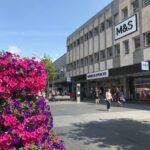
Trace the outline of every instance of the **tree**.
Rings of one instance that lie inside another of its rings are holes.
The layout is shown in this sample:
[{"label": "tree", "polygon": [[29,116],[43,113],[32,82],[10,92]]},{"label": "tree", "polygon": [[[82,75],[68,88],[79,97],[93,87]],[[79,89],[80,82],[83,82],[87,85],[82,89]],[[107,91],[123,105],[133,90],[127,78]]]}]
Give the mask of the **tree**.
[{"label": "tree", "polygon": [[[45,55],[44,56],[41,60],[44,64],[45,67],[47,71],[48,78],[47,91],[46,89],[47,96],[48,96],[49,90],[49,82],[52,81],[53,83],[53,81],[56,77],[57,76],[57,72],[54,66],[53,62],[50,57],[51,56]],[[48,98],[50,97],[48,97],[46,97]]]}]

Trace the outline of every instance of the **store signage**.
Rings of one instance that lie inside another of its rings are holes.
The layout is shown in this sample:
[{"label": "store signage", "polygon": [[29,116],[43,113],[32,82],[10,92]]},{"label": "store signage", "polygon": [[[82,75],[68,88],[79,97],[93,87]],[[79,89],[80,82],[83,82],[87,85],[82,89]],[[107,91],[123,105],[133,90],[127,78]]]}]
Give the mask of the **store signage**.
[{"label": "store signage", "polygon": [[71,82],[71,78],[69,77],[67,77],[67,82]]},{"label": "store signage", "polygon": [[148,71],[149,69],[149,62],[142,61],[141,64],[141,70],[145,70]]},{"label": "store signage", "polygon": [[136,31],[137,31],[137,16],[135,15],[129,18],[123,22],[119,24],[116,26],[115,27],[115,40],[116,40],[127,35],[132,33]]},{"label": "store signage", "polygon": [[94,79],[102,78],[110,76],[109,75],[109,74],[108,70],[103,70],[105,71],[101,71],[92,73],[88,73],[87,76],[87,80]]}]

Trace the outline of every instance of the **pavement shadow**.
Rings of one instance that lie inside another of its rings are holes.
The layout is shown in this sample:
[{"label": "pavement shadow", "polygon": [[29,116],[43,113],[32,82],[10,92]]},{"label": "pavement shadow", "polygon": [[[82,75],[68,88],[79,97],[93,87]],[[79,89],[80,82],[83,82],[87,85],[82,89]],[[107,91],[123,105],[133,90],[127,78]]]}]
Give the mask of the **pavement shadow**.
[{"label": "pavement shadow", "polygon": [[113,101],[112,106],[119,107],[124,107],[125,108],[132,109],[145,110],[149,110],[150,112],[150,103],[136,103],[126,102],[121,104],[123,105],[120,106],[120,104],[119,106],[117,102],[114,102]]},{"label": "pavement shadow", "polygon": [[104,148],[111,149],[111,146],[115,146],[117,150],[149,150],[150,148],[150,126],[149,122],[140,122],[132,120],[124,119],[113,119],[115,120],[104,121],[100,122],[100,121],[91,122],[84,124],[73,124],[73,129],[69,130],[67,134],[66,133],[67,138],[70,138],[76,141],[82,141],[85,145],[92,144],[96,144],[100,148]]}]

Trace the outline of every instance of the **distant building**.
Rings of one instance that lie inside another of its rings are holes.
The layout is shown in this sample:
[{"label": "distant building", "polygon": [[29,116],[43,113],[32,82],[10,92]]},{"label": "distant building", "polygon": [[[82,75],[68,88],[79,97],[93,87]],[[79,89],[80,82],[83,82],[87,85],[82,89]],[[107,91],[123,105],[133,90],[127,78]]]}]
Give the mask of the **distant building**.
[{"label": "distant building", "polygon": [[70,81],[67,80],[66,73],[66,53],[60,57],[56,60],[53,62],[55,63],[53,63],[58,74],[57,76],[51,84],[53,85],[53,89],[60,91],[61,93],[65,91],[69,92],[70,91],[69,89]]},{"label": "distant building", "polygon": [[150,100],[150,73],[149,69],[150,61],[150,0],[114,0],[89,20],[70,35],[67,39],[67,46],[66,63],[67,65],[66,76],[71,78],[73,89],[76,84],[80,82],[81,86],[82,92],[85,97],[90,97],[90,91],[96,87],[96,86],[104,92],[106,88],[113,88],[118,87],[122,89],[128,99],[146,100]]}]

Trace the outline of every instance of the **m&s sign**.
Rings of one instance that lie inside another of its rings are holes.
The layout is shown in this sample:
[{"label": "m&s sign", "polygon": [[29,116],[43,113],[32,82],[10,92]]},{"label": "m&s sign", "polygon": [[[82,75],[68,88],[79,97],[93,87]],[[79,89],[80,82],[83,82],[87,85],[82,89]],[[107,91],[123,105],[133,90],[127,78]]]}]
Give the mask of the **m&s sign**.
[{"label": "m&s sign", "polygon": [[116,26],[115,27],[115,40],[116,40],[127,35],[132,33],[136,31],[137,31],[137,16],[135,15],[129,18],[123,22],[119,24]]}]

